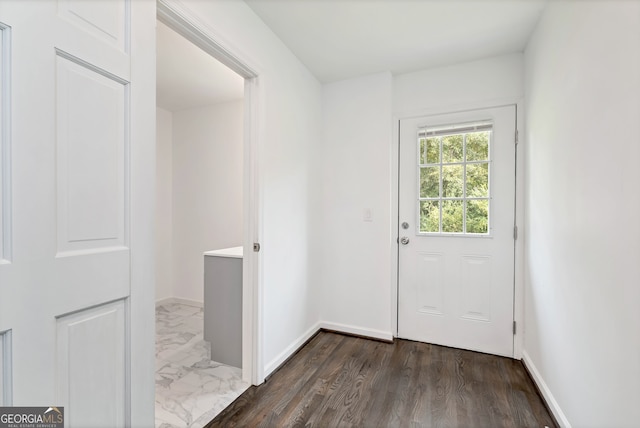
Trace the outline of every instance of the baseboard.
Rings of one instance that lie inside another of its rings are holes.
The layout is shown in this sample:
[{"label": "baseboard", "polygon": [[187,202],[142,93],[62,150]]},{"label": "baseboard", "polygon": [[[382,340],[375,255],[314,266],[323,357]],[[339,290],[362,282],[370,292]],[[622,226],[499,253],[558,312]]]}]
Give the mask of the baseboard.
[{"label": "baseboard", "polygon": [[156,307],[165,304],[169,304],[174,303],[186,305],[201,308],[203,307],[203,301],[198,301],[187,299],[175,297],[168,297],[166,298],[160,299],[156,301]]},{"label": "baseboard", "polygon": [[527,352],[523,349],[522,354],[522,360],[527,370],[538,388],[551,412],[559,425],[563,428],[571,428],[571,425],[561,409],[540,373],[537,369]]},{"label": "baseboard", "polygon": [[321,329],[318,322],[300,336],[276,357],[265,366],[264,373],[264,377],[266,378],[281,366],[294,354],[312,338]]},{"label": "baseboard", "polygon": [[370,329],[365,329],[341,324],[325,322],[318,322],[311,327],[284,350],[275,358],[266,365],[264,371],[265,380],[274,372],[285,363],[312,338],[320,331],[324,330],[356,336],[377,340],[381,340],[387,342],[393,342],[393,336],[390,332],[386,332]]},{"label": "baseboard", "polygon": [[393,334],[390,332],[371,329],[357,327],[343,324],[327,322],[320,322],[319,324],[321,329],[362,337],[379,340],[387,342],[393,342]]}]

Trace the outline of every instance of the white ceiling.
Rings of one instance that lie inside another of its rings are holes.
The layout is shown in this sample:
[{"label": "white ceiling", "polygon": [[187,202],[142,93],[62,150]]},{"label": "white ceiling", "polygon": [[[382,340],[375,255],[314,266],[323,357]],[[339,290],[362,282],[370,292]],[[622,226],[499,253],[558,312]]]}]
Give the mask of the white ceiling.
[{"label": "white ceiling", "polygon": [[387,70],[397,74],[522,51],[539,18],[546,1],[542,0],[244,0],[311,71],[324,83]]},{"label": "white ceiling", "polygon": [[244,84],[244,79],[159,21],[157,27],[157,106],[170,111],[175,111],[215,104],[243,98]]},{"label": "white ceiling", "polygon": [[[523,51],[547,0],[244,0],[254,11],[282,40],[319,80],[324,83],[388,70],[396,74]],[[243,97],[243,79],[219,62],[158,21],[157,36],[157,105],[170,111],[175,111],[240,99]]]}]

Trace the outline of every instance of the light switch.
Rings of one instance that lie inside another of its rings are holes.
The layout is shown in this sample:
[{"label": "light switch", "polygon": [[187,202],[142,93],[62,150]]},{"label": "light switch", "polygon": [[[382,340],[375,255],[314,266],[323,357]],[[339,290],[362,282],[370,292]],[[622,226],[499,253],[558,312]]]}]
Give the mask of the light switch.
[{"label": "light switch", "polygon": [[372,209],[370,208],[365,208],[363,212],[363,221],[368,222],[372,222],[373,220],[373,216]]}]

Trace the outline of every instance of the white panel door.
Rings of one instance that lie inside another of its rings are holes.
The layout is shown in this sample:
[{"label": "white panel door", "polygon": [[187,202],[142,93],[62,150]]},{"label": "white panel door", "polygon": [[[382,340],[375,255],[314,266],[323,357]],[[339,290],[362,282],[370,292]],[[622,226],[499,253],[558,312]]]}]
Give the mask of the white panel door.
[{"label": "white panel door", "polygon": [[402,338],[513,357],[514,220],[515,192],[515,106],[503,107],[400,120],[399,209],[399,250],[398,335]]},{"label": "white panel door", "polygon": [[[4,159],[1,177],[11,186],[3,186],[1,195],[5,218],[2,248],[11,250],[0,254],[0,331],[11,331],[11,356],[4,368],[11,376],[10,395],[14,406],[65,406],[66,427],[153,425],[153,277],[143,272],[152,270],[152,243],[152,202],[139,195],[153,194],[155,56],[154,51],[155,3],[124,0],[50,0],[46,1],[3,1],[0,5],[0,27],[12,43],[3,45],[3,62],[10,62],[11,76],[5,75],[6,87],[10,89],[11,103],[3,103],[3,124],[11,127],[11,134],[1,133]],[[147,46],[139,46],[146,36]]]}]

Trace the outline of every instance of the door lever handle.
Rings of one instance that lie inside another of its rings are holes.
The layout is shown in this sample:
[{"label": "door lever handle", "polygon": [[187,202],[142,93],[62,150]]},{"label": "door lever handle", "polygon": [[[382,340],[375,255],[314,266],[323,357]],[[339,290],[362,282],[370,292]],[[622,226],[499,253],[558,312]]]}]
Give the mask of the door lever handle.
[{"label": "door lever handle", "polygon": [[405,236],[400,239],[400,243],[403,245],[407,245],[410,241],[410,239],[409,238]]}]

